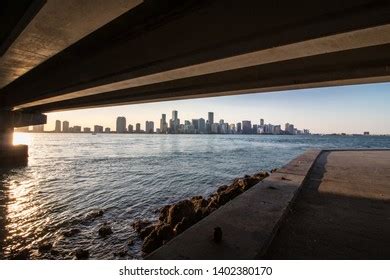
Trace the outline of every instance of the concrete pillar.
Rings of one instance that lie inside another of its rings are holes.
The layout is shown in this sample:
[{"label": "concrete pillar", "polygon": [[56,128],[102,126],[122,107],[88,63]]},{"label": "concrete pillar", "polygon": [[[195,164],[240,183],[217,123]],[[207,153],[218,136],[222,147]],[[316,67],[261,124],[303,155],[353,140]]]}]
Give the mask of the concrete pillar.
[{"label": "concrete pillar", "polygon": [[41,114],[28,113],[7,111],[0,111],[0,167],[4,167],[21,166],[27,165],[28,159],[28,145],[13,145],[13,137],[14,127],[18,127],[32,125],[42,124],[46,123],[46,116]]}]

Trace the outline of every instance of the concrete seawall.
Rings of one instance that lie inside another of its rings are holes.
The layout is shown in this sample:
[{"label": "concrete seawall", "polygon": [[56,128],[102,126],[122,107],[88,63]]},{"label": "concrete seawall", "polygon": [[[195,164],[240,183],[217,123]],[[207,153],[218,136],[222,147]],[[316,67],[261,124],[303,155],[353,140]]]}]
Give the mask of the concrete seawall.
[{"label": "concrete seawall", "polygon": [[[390,170],[390,150],[357,150],[343,151],[339,150],[329,151],[311,150],[296,158],[264,180],[225,205],[149,255],[146,259],[257,259],[261,258],[294,259],[303,259],[320,258],[324,259],[345,258],[382,258],[390,256]],[[214,243],[213,238],[214,227],[222,227],[223,238],[221,243]],[[343,248],[346,239],[350,241],[346,243],[356,248]],[[361,197],[358,201],[351,202],[350,197]],[[359,246],[359,242],[366,242],[366,246]],[[335,193],[343,199],[335,198]],[[326,199],[322,196],[326,192]]]}]

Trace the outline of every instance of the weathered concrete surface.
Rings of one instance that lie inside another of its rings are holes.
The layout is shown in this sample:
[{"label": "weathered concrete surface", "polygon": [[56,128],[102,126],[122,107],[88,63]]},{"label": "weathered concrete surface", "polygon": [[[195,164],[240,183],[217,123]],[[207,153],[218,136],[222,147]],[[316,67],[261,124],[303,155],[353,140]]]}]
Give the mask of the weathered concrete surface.
[{"label": "weathered concrete surface", "polygon": [[390,150],[382,151],[376,151],[326,151],[322,153],[316,162],[294,205],[292,212],[287,217],[263,258],[280,259],[390,259]]},{"label": "weathered concrete surface", "polygon": [[[304,181],[306,175],[300,171],[309,170],[320,151],[309,151],[291,162],[280,172],[276,172],[244,193],[220,208],[166,244],[148,256],[147,259],[253,259],[264,254],[275,232]],[[223,235],[222,242],[217,244],[213,240],[214,227],[221,227]],[[296,174],[292,172],[286,173],[282,171],[287,170],[291,171],[294,167],[298,170]]]}]

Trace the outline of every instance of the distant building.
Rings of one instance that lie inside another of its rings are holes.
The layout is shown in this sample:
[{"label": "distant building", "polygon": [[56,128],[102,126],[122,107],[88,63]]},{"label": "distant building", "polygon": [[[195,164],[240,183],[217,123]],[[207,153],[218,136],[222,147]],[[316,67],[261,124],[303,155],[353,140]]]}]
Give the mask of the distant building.
[{"label": "distant building", "polygon": [[237,123],[236,126],[236,131],[237,133],[241,133],[242,132],[242,128],[241,123]]},{"label": "distant building", "polygon": [[169,128],[171,133],[177,133],[178,131],[178,129],[180,125],[180,120],[178,118],[178,111],[174,110],[172,112],[172,119],[170,121],[170,126]]},{"label": "distant building", "polygon": [[152,121],[146,121],[145,126],[145,133],[154,133],[154,122]]},{"label": "distant building", "polygon": [[365,135],[369,135],[371,134],[367,131],[366,131],[362,134]]},{"label": "distant building", "polygon": [[264,126],[264,119],[260,119],[260,126]]},{"label": "distant building", "polygon": [[94,128],[94,133],[103,133],[103,126],[97,125],[95,125]]},{"label": "distant building", "polygon": [[35,125],[34,127],[33,125],[32,131],[35,132],[44,132],[44,125]]},{"label": "distant building", "polygon": [[140,123],[136,123],[136,131],[134,132],[139,133],[141,132],[141,127]]},{"label": "distant building", "polygon": [[168,131],[168,125],[166,119],[166,114],[162,114],[162,117],[160,121],[160,132],[158,133],[167,133]]},{"label": "distant building", "polygon": [[207,133],[206,127],[206,123],[205,119],[201,118],[199,120],[199,133],[203,134]]},{"label": "distant building", "polygon": [[251,121],[242,121],[242,133],[245,134],[251,134],[252,132],[252,128]]},{"label": "distant building", "polygon": [[258,125],[257,124],[253,124],[252,128],[252,132],[253,134],[257,134],[258,129]]},{"label": "distant building", "polygon": [[195,133],[199,133],[199,119],[192,119],[192,124],[194,132]]},{"label": "distant building", "polygon": [[125,133],[126,131],[126,118],[124,117],[117,117],[116,124],[116,132],[119,133]]},{"label": "distant building", "polygon": [[220,131],[219,124],[217,123],[213,123],[211,126],[211,133],[214,134],[218,134]]},{"label": "distant building", "polygon": [[63,121],[62,132],[69,132],[69,122],[67,121]]},{"label": "distant building", "polygon": [[133,133],[133,125],[129,124],[128,127],[128,131],[129,133]]},{"label": "distant building", "polygon": [[111,131],[112,130],[108,127],[107,126],[104,130],[105,133],[110,133]]},{"label": "distant building", "polygon": [[84,133],[91,133],[91,128],[88,127],[84,127],[83,130]]},{"label": "distant building", "polygon": [[74,126],[73,128],[73,132],[76,133],[81,133],[81,126]]},{"label": "distant building", "polygon": [[289,124],[288,131],[288,133],[293,135],[296,134],[296,129],[295,129],[293,124]]},{"label": "distant building", "polygon": [[274,130],[273,134],[279,135],[280,133],[281,135],[281,125],[276,125],[274,126]]},{"label": "distant building", "polygon": [[208,112],[208,121],[210,125],[214,123],[214,113],[212,112]]},{"label": "distant building", "polygon": [[60,131],[61,133],[61,121],[60,120],[56,120],[55,125],[55,132],[59,133]]}]

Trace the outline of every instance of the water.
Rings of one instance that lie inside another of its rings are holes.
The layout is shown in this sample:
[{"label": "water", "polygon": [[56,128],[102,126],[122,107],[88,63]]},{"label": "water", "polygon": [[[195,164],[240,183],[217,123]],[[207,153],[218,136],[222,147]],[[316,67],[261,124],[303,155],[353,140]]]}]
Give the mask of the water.
[{"label": "water", "polygon": [[[167,204],[196,195],[207,195],[215,191],[218,186],[231,182],[234,178],[262,170],[269,170],[280,167],[309,148],[390,148],[390,137],[358,136],[268,136],[246,135],[146,135],[36,134],[17,134],[16,142],[28,142],[30,155],[28,167],[9,170],[0,170],[0,236],[4,239],[0,245],[0,258],[6,258],[28,247],[33,258],[72,258],[72,252],[77,248],[89,249],[92,259],[114,259],[114,252],[126,250],[128,254],[125,258],[140,258],[140,241],[130,225],[137,218],[156,218],[155,210]],[[38,244],[46,241],[54,243],[54,248],[60,252],[56,257],[38,253]],[[104,239],[98,237],[98,229],[105,221],[112,226],[114,234]],[[104,209],[104,215],[94,220],[86,219],[86,215],[94,209]],[[71,228],[77,228],[81,232],[72,237],[64,238],[62,232]],[[129,239],[135,239],[134,245],[128,246]]]}]

